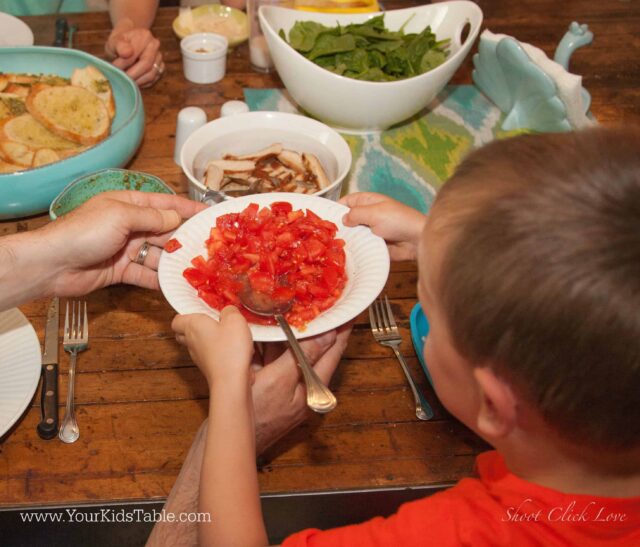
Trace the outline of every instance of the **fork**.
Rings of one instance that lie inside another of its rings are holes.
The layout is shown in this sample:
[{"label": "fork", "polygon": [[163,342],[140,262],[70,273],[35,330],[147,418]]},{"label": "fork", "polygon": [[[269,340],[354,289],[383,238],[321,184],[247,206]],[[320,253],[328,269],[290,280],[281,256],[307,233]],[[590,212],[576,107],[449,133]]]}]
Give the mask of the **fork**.
[{"label": "fork", "polygon": [[79,429],[75,418],[74,401],[74,391],[76,364],[77,354],[88,348],[88,321],[86,301],[84,303],[84,313],[82,313],[82,303],[78,301],[71,304],[71,319],[69,312],[69,304],[68,300],[66,306],[65,321],[63,343],[64,350],[70,354],[69,381],[65,413],[62,424],[59,431],[59,439],[66,443],[74,443],[79,437]]},{"label": "fork", "polygon": [[433,418],[434,413],[431,407],[424,397],[418,390],[415,384],[408,367],[399,349],[402,339],[391,309],[387,296],[384,294],[384,299],[378,298],[369,308],[369,314],[372,332],[374,337],[377,342],[384,346],[391,347],[400,363],[409,384],[415,400],[415,409],[416,417],[421,420],[429,420]]}]

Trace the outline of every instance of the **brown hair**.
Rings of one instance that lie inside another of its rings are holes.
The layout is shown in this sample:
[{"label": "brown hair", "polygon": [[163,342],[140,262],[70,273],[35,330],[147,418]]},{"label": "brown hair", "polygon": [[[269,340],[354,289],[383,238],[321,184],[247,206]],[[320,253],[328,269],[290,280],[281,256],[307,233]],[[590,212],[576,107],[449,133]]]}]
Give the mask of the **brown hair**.
[{"label": "brown hair", "polygon": [[567,134],[524,136],[493,143],[470,154],[439,194],[433,208],[434,223],[449,239],[436,282],[454,343],[459,352],[476,365],[490,364],[510,381],[534,404],[548,423],[566,439],[594,448],[632,448],[640,446],[640,130],[596,128]]}]

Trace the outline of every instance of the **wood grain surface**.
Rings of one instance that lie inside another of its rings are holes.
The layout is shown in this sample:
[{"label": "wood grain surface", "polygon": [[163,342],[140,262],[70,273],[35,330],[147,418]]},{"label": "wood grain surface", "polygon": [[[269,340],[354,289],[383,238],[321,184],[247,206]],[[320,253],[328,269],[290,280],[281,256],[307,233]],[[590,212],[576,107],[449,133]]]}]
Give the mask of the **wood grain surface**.
[{"label": "wood grain surface", "polygon": [[[123,500],[161,499],[169,493],[196,431],[207,413],[206,383],[184,349],[175,344],[169,327],[173,312],[160,293],[117,285],[88,296],[91,349],[79,356],[76,398],[81,437],[74,445],[41,440],[36,433],[39,393],[24,416],[0,442],[0,507]],[[487,446],[443,410],[425,379],[411,345],[408,318],[416,299],[416,269],[413,263],[394,264],[386,290],[400,324],[404,341],[402,352],[436,412],[435,420],[425,423],[415,420],[412,397],[398,364],[388,349],[374,343],[365,313],[359,317],[346,352],[331,386],[340,401],[336,410],[325,416],[314,416],[261,457],[260,485],[264,493],[450,484],[472,473],[474,457]],[[592,98],[592,112],[603,123],[640,123],[640,4],[632,1],[573,0],[567,3],[547,0],[479,0],[485,15],[484,27],[539,46],[550,55],[572,20],[588,24],[596,36],[593,44],[578,51],[572,58],[571,71],[582,75]],[[187,193],[187,180],[173,160],[176,115],[183,106],[201,106],[210,119],[217,118],[223,101],[243,98],[244,87],[267,88],[283,86],[275,73],[263,76],[250,70],[246,43],[229,53],[226,79],[214,85],[194,85],[183,78],[178,41],[170,27],[178,8],[160,8],[153,30],[160,39],[168,70],[156,86],[142,92],[147,120],[144,141],[128,168],[150,172],[166,180],[178,193]],[[67,15],[69,22],[79,25],[74,46],[101,57],[110,26],[107,13]],[[46,214],[21,220],[0,222],[0,235],[35,229],[49,222]],[[52,44],[54,17],[26,17],[40,45]],[[21,307],[42,340],[47,302],[37,301]],[[61,349],[60,402],[66,397],[68,357]],[[453,83],[470,83],[470,56],[454,78]],[[422,2],[384,2],[387,9],[414,5]]]}]

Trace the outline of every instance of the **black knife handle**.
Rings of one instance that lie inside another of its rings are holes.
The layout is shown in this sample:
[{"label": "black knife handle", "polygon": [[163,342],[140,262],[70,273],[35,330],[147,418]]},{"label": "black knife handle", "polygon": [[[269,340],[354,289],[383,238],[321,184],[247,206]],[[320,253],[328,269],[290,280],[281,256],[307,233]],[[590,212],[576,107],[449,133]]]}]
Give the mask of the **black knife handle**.
[{"label": "black knife handle", "polygon": [[67,31],[67,20],[64,18],[58,18],[55,23],[55,31],[54,46],[60,47],[64,46],[65,35]]},{"label": "black knife handle", "polygon": [[58,431],[58,364],[50,364],[42,366],[42,372],[41,411],[41,421],[37,427],[37,431],[40,437],[44,439],[52,439],[57,435]]}]

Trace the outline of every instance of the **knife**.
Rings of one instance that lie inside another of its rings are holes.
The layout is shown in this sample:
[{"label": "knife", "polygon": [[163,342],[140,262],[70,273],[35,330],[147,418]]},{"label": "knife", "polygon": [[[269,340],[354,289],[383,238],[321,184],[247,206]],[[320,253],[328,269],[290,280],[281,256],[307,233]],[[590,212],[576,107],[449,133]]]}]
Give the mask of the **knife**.
[{"label": "knife", "polygon": [[37,427],[37,432],[42,439],[50,439],[56,436],[58,431],[58,356],[59,300],[56,296],[49,306],[46,323],[44,349],[42,360],[41,420]]}]

